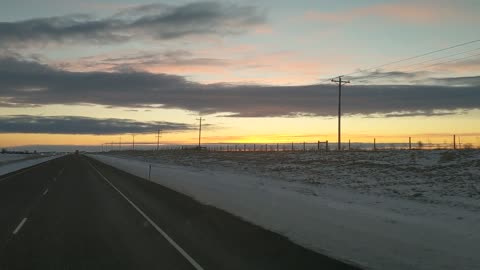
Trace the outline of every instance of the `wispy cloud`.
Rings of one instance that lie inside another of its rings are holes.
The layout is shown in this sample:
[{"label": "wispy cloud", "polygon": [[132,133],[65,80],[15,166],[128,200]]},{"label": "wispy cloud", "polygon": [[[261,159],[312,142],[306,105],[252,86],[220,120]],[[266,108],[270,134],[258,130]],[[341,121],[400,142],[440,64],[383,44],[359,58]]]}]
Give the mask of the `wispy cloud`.
[{"label": "wispy cloud", "polygon": [[57,134],[80,134],[107,135],[131,133],[141,134],[142,133],[152,133],[159,128],[166,132],[171,131],[183,131],[195,128],[189,124],[168,122],[141,122],[128,119],[102,119],[85,117],[71,116],[42,116],[20,115],[11,115],[9,116],[0,116],[0,133],[34,133]]},{"label": "wispy cloud", "polygon": [[342,11],[329,12],[317,11],[312,11],[306,12],[304,18],[308,20],[339,23],[342,22],[351,22],[359,19],[370,18],[381,18],[385,20],[390,20],[407,23],[433,23],[452,18],[462,18],[462,15],[467,15],[465,11],[456,9],[454,7],[441,5],[431,6],[427,6],[419,4],[401,4],[387,3],[385,4],[377,4],[364,7],[355,8]]},{"label": "wispy cloud", "polygon": [[10,22],[0,22],[0,47],[14,47],[53,43],[78,43],[93,42],[99,44],[121,42],[142,39],[165,40],[175,39],[195,35],[222,35],[238,34],[263,24],[265,20],[264,12],[255,7],[215,2],[196,2],[183,5],[175,6],[160,4],[155,4],[130,8],[108,18],[97,19],[87,15],[81,14],[44,18],[36,18],[24,21]]},{"label": "wispy cloud", "polygon": [[110,71],[133,70],[142,71],[154,69],[169,71],[165,73],[174,73],[178,68],[182,68],[192,70],[196,70],[200,68],[216,67],[221,68],[229,64],[229,60],[209,57],[195,57],[190,51],[184,50],[168,50],[163,52],[139,52],[131,54],[115,56],[109,55],[86,57],[73,61],[66,61],[55,63],[56,66],[62,69],[73,71]]},{"label": "wispy cloud", "polygon": [[208,51],[179,49],[175,50],[130,52],[118,51],[107,54],[81,58],[76,60],[54,62],[53,65],[63,70],[84,72],[99,71],[140,71],[144,72],[173,74],[190,77],[195,75],[195,80],[205,83],[216,83],[225,81],[234,82],[281,85],[311,83],[317,79],[319,72],[328,72],[331,66],[301,54],[290,51],[282,51],[265,53],[252,48],[247,52],[243,52],[238,48],[221,47],[217,50],[213,49]]},{"label": "wispy cloud", "polygon": [[[295,116],[327,116],[336,115],[337,89],[334,85],[280,86],[253,85],[202,84],[189,81],[181,76],[128,71],[108,72],[72,72],[56,69],[39,63],[12,58],[0,58],[0,106],[21,106],[59,104],[97,104],[109,106],[134,107],[175,108],[204,113],[223,113],[235,117]],[[397,112],[422,112],[426,115],[435,110],[480,109],[480,81],[478,77],[438,78],[434,80],[443,80],[442,84],[410,85],[349,85],[344,92],[344,112],[350,114],[387,114]]]}]

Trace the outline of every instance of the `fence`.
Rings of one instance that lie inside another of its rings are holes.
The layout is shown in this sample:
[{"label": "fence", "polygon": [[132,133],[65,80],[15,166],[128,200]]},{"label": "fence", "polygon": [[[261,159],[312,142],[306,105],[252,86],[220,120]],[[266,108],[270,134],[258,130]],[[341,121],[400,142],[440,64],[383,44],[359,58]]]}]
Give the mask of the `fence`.
[{"label": "fence", "polygon": [[[478,136],[458,136],[452,135],[449,139],[445,138],[418,137],[407,137],[404,142],[382,142],[383,137],[377,138],[372,138],[370,142],[352,142],[349,140],[341,143],[341,150],[346,151],[367,151],[371,150],[375,151],[396,150],[422,150],[445,149],[476,149],[480,148],[480,141]],[[157,150],[164,151],[187,150],[199,150],[221,152],[281,152],[336,151],[337,150],[337,142],[332,142],[326,141],[307,142],[271,143],[204,143],[200,149],[197,145],[160,145]],[[128,147],[127,143],[121,144],[113,143],[102,146],[102,151],[132,150],[132,147]],[[156,150],[157,145],[136,143],[135,150]]]}]

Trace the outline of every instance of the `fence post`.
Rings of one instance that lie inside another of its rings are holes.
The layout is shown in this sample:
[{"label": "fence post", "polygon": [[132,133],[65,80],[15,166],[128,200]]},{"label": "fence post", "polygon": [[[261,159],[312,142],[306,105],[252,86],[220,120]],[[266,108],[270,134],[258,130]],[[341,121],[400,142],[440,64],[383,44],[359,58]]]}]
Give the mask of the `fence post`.
[{"label": "fence post", "polygon": [[291,151],[294,151],[294,145],[292,141],[291,146]]},{"label": "fence post", "polygon": [[326,151],[328,152],[329,151],[328,140],[326,140]]},{"label": "fence post", "polygon": [[377,150],[376,147],[376,138],[374,138],[374,148],[372,149]]},{"label": "fence post", "polygon": [[320,142],[318,139],[317,144],[317,151],[320,151]]},{"label": "fence post", "polygon": [[455,151],[456,149],[456,135],[453,135],[453,147]]},{"label": "fence post", "polygon": [[411,137],[409,137],[409,150],[413,149],[412,148],[411,141]]},{"label": "fence post", "polygon": [[152,166],[153,165],[149,164],[149,169],[148,180],[151,181],[151,170]]},{"label": "fence post", "polygon": [[348,151],[352,150],[351,149],[351,141],[349,138],[348,147]]}]

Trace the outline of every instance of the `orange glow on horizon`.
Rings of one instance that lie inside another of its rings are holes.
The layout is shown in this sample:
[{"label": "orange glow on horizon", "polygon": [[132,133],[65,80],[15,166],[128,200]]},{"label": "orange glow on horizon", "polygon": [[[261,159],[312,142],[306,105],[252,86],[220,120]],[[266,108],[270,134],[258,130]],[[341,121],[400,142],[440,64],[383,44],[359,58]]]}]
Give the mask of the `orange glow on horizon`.
[{"label": "orange glow on horizon", "polygon": [[[131,134],[114,135],[80,135],[58,134],[0,134],[1,143],[0,147],[11,147],[31,145],[77,145],[82,146],[108,144],[118,145],[121,139],[122,147],[131,147],[132,143],[132,138]],[[263,144],[286,143],[301,143],[305,142],[310,143],[323,142],[327,140],[331,143],[336,143],[337,134],[271,134],[248,136],[209,136],[206,134],[202,139],[202,143],[210,144],[219,143]],[[375,137],[377,144],[388,143],[407,143],[410,136],[412,140],[412,145],[420,141],[429,144],[447,144],[452,142],[453,134],[436,133],[434,134],[388,135],[381,135],[377,136],[361,134],[343,134],[342,139],[342,143],[348,143],[349,139],[352,143],[371,143]],[[165,145],[194,144],[198,144],[198,135],[194,132],[186,133],[171,133],[163,134],[160,140],[160,144]],[[456,135],[458,140],[463,144],[471,144],[476,147],[480,147],[480,133],[460,133]],[[135,136],[135,143],[138,145],[147,144],[156,145],[156,134],[140,134]]]}]

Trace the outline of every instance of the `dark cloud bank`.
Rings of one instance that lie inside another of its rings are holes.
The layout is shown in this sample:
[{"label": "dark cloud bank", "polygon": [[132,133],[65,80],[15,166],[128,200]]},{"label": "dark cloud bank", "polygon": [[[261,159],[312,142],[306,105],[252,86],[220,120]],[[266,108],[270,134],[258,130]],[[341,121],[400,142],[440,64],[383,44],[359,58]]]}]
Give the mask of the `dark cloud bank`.
[{"label": "dark cloud bank", "polygon": [[159,128],[164,131],[180,131],[189,130],[195,127],[187,124],[167,122],[142,122],[126,119],[102,119],[85,117],[69,116],[42,116],[20,115],[12,116],[0,116],[0,133],[36,133],[59,134],[82,134],[105,135],[132,133],[140,134],[143,133],[153,133]]},{"label": "dark cloud bank", "polygon": [[[232,85],[218,84],[208,85],[191,82],[180,76],[139,72],[71,72],[57,69],[35,62],[5,57],[0,59],[0,106],[7,107],[37,106],[53,104],[99,104],[108,106],[131,107],[151,107],[176,108],[205,113],[223,113],[230,116],[243,117],[292,116],[302,115],[321,116],[336,116],[337,96],[337,88],[332,85],[284,86]],[[349,85],[344,89],[343,109],[346,114],[390,114],[390,116],[401,116],[397,112],[405,112],[405,115],[435,115],[440,109],[439,116],[445,114],[445,110],[462,110],[480,108],[480,76],[466,78],[448,78],[438,79],[442,85]]]},{"label": "dark cloud bank", "polygon": [[173,6],[161,4],[154,4],[128,9],[108,18],[96,19],[86,15],[70,15],[58,17],[40,18],[14,22],[0,22],[0,47],[15,46],[25,46],[52,43],[78,42],[115,43],[145,38],[159,40],[166,40],[180,38],[192,35],[203,35],[207,34],[222,35],[236,34],[241,33],[251,27],[264,23],[265,17],[264,12],[255,7],[215,2],[196,2],[179,6]]}]

